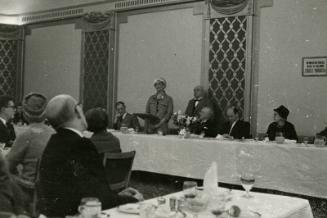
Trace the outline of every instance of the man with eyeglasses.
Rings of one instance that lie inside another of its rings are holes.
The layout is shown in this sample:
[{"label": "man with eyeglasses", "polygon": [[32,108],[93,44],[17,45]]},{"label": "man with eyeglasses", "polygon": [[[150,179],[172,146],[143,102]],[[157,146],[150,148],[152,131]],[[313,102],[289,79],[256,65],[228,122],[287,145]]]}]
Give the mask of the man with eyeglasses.
[{"label": "man with eyeglasses", "polygon": [[6,147],[11,147],[12,144],[16,137],[13,125],[11,123],[15,113],[15,105],[12,97],[6,95],[2,95],[1,97],[0,95],[0,144],[5,144]]}]

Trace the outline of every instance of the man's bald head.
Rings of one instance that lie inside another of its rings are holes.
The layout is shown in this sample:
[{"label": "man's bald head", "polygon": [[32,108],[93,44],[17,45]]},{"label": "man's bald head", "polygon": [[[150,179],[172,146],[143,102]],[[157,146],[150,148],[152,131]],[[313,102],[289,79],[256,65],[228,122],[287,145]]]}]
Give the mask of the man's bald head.
[{"label": "man's bald head", "polygon": [[200,85],[195,87],[194,88],[193,92],[194,90],[194,97],[197,98],[204,97],[205,93],[205,90],[203,86]]},{"label": "man's bald head", "polygon": [[54,97],[49,101],[49,102],[46,109],[46,117],[51,125],[56,129],[60,127],[64,127],[66,123],[72,121],[76,116],[76,111],[77,102],[72,96],[66,95],[58,95]]}]

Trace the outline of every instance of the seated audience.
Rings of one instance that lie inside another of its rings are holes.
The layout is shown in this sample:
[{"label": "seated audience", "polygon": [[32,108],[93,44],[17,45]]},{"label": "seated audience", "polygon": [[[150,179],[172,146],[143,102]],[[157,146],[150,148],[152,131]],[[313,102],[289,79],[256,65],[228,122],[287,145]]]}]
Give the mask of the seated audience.
[{"label": "seated audience", "polygon": [[127,113],[125,103],[121,101],[120,101],[115,104],[116,110],[116,115],[113,128],[119,131],[121,127],[133,128],[134,130],[138,132],[140,129],[140,125],[137,117],[131,114]]},{"label": "seated audience", "polygon": [[19,217],[21,218],[26,217],[27,212],[24,210],[25,206],[24,203],[26,200],[24,195],[20,188],[16,183],[14,179],[11,176],[9,172],[7,164],[4,157],[0,153],[0,212],[4,212],[11,213],[16,215],[20,215]]},{"label": "seated audience", "polygon": [[229,108],[228,108],[226,113],[228,120],[228,121],[223,124],[220,134],[227,138],[239,139],[246,138],[250,138],[250,123],[246,122],[247,121],[240,120],[241,116],[241,111],[238,107],[233,106]]},{"label": "seated audience", "polygon": [[15,112],[15,105],[12,97],[4,95],[0,97],[0,143],[4,143],[7,147],[11,147],[12,144],[16,137],[14,128],[11,122],[14,116]]},{"label": "seated audience", "polygon": [[269,125],[267,132],[268,137],[271,141],[275,140],[276,134],[276,133],[280,133],[282,134],[284,138],[292,140],[297,140],[298,138],[295,128],[293,124],[287,121],[287,118],[289,114],[289,110],[284,106],[282,105],[275,109],[274,110],[274,122]]},{"label": "seated audience", "polygon": [[118,153],[121,152],[120,143],[119,139],[109,132],[107,131],[108,121],[108,117],[106,112],[105,109],[101,108],[94,108],[96,109],[91,109],[86,112],[85,117],[86,115],[86,120],[88,124],[88,130],[93,133],[92,137],[90,138],[93,143],[95,146],[99,154],[102,154],[106,152]]},{"label": "seated audience", "polygon": [[52,135],[43,153],[40,165],[40,183],[37,188],[39,198],[38,207],[40,210],[41,214],[52,217],[63,217],[76,214],[79,205],[82,198],[89,197],[96,197],[102,202],[102,209],[108,209],[123,204],[137,201],[137,199],[142,199],[142,195],[133,189],[128,189],[118,194],[114,193],[111,189],[106,177],[102,160],[93,143],[88,139],[83,137],[83,133],[87,128],[87,123],[81,107],[74,98],[68,95],[58,95],[51,99],[46,108],[46,117],[57,133]]},{"label": "seated audience", "polygon": [[[40,159],[44,149],[50,137],[54,132],[52,128],[44,124],[45,114],[44,114],[47,101],[46,97],[41,94],[35,93],[30,93],[24,97],[23,104],[23,112],[24,116],[29,123],[29,125],[25,131],[17,137],[14,143],[10,152],[8,153],[7,158],[9,165],[10,171],[17,176],[16,178],[18,183],[29,198],[29,201],[32,201],[33,197],[34,185],[36,174],[36,165],[38,160]],[[18,165],[22,166],[22,171],[18,174],[17,167]]]},{"label": "seated audience", "polygon": [[201,112],[202,108],[206,107],[213,108],[212,102],[206,97],[206,95],[205,90],[203,86],[196,86],[193,91],[194,95],[194,98],[190,100],[189,100],[185,113],[185,115],[192,117],[199,117]]},{"label": "seated audience", "polygon": [[167,83],[165,79],[161,78],[154,80],[154,86],[156,90],[156,94],[152,95],[148,100],[146,106],[146,113],[148,113],[157,117],[161,120],[160,121],[156,123],[151,123],[150,121],[146,121],[145,124],[145,129],[146,133],[153,133],[162,132],[163,134],[167,134],[168,132],[168,123],[173,113],[173,100],[170,96],[166,94],[165,89],[167,85]]},{"label": "seated audience", "polygon": [[209,107],[205,107],[201,109],[199,118],[195,123],[191,124],[190,129],[191,133],[202,135],[205,137],[215,137],[217,134],[217,127],[216,123],[214,119],[214,115],[213,110]]}]

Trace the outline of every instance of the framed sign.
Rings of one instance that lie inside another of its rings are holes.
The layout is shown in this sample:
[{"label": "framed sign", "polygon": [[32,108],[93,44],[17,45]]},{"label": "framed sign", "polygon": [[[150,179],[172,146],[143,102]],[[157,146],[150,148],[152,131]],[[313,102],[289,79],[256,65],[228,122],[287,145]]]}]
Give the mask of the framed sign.
[{"label": "framed sign", "polygon": [[327,57],[303,57],[302,60],[302,76],[308,77],[311,76],[327,76]]}]

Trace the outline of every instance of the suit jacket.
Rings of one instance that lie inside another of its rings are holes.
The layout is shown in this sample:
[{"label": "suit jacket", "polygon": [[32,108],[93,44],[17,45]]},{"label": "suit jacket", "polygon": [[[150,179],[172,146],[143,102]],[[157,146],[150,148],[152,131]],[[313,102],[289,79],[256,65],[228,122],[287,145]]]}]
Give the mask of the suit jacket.
[{"label": "suit jacket", "polygon": [[136,129],[140,129],[140,125],[138,120],[136,116],[134,115],[132,115],[128,113],[127,112],[123,120],[117,120],[116,124],[115,122],[114,125],[114,129],[119,130],[120,130],[121,126],[126,126],[124,127],[132,128],[136,130]]},{"label": "suit jacket", "polygon": [[129,197],[123,197],[119,196],[111,190],[105,175],[105,170],[100,157],[92,142],[89,139],[83,138],[71,130],[60,128],[50,139],[45,149],[40,163],[39,180],[39,184],[37,187],[37,192],[39,197],[38,206],[41,213],[52,217],[63,217],[66,215],[72,215],[77,213],[77,209],[82,198],[87,197],[97,197],[102,203],[102,209],[108,209],[118,205],[136,201],[136,199]]},{"label": "suit jacket", "polygon": [[[244,137],[245,138],[250,138],[250,123],[245,121],[239,120],[238,120],[233,127],[232,131],[231,129],[231,124],[232,125],[230,122],[225,122],[222,127],[220,134],[228,134],[234,138],[235,139],[240,139]],[[231,132],[229,131],[231,130]]]},{"label": "suit jacket", "polygon": [[209,107],[213,109],[213,105],[211,101],[207,98],[203,98],[200,100],[199,101],[197,105],[195,106],[196,101],[193,97],[193,99],[189,100],[187,107],[185,111],[185,115],[193,117],[198,117],[201,110],[205,107]]},{"label": "suit jacket", "polygon": [[207,137],[216,137],[218,130],[215,120],[212,120],[214,119],[203,122],[199,122],[193,123],[190,127],[191,134],[192,133],[200,135],[202,133],[204,133],[204,136]]},{"label": "suit jacket", "polygon": [[317,135],[321,135],[322,136],[327,137],[327,126],[326,128],[317,134]]},{"label": "suit jacket", "polygon": [[157,95],[156,94],[149,97],[149,98],[146,105],[146,113],[148,113],[158,117],[159,119],[164,120],[164,121],[160,127],[156,129],[154,126],[156,124],[149,122],[147,119],[145,122],[145,132],[150,134],[155,133],[159,130],[163,132],[163,134],[167,134],[168,132],[168,123],[173,113],[173,101],[172,97],[164,93],[162,98],[161,99],[157,99]]},{"label": "suit jacket", "polygon": [[97,133],[92,135],[91,140],[95,146],[99,154],[102,154],[107,152],[116,153],[120,153],[121,151],[120,142],[118,138],[111,133],[109,132],[100,132],[102,133]]},{"label": "suit jacket", "polygon": [[276,122],[271,123],[268,128],[267,133],[268,136],[271,141],[275,140],[276,133],[278,132],[282,132],[284,137],[287,139],[296,140],[298,140],[298,137],[295,128],[293,124],[287,121],[286,121],[284,126],[280,128]]},{"label": "suit jacket", "polygon": [[1,120],[0,123],[0,143],[5,143],[7,147],[11,147],[12,144],[16,137],[14,128],[12,124],[11,123],[7,123],[6,126]]}]

